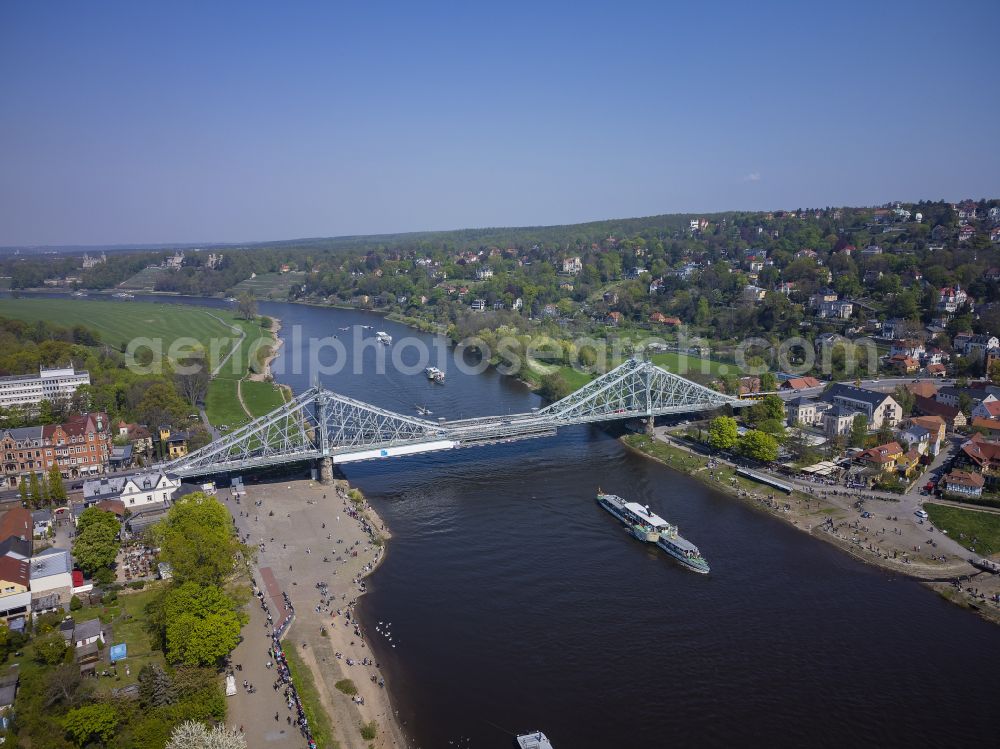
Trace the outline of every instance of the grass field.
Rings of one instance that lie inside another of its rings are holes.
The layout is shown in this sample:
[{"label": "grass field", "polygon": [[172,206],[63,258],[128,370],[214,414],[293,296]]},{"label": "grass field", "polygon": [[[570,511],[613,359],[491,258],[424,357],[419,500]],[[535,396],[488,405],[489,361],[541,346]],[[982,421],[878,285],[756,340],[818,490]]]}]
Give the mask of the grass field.
[{"label": "grass field", "polygon": [[[34,322],[42,320],[55,324],[70,327],[79,323],[96,331],[104,343],[117,348],[137,337],[145,337],[161,340],[165,357],[171,343],[182,337],[193,337],[211,354],[209,342],[213,339],[233,339],[233,334],[228,325],[222,323],[203,309],[188,306],[139,302],[83,299],[18,298],[14,299],[0,299],[0,316]],[[232,344],[231,341],[220,349],[220,359]],[[220,313],[219,317],[224,317],[229,313]],[[211,367],[218,363],[212,360]]]},{"label": "grass field", "polygon": [[235,324],[245,333],[245,338],[233,355],[223,366],[210,384],[205,400],[205,408],[209,421],[216,426],[225,425],[231,428],[250,420],[239,400],[238,387],[242,391],[244,402],[251,415],[256,417],[267,413],[283,403],[282,395],[270,383],[249,381],[244,379],[249,373],[261,372],[262,362],[273,344],[272,334],[255,321],[233,320]]},{"label": "grass field", "polygon": [[333,737],[333,729],[329,718],[322,706],[321,701],[312,672],[305,666],[295,646],[291,642],[287,642],[282,645],[288,665],[316,744],[321,749],[338,749],[340,745]]},{"label": "grass field", "polygon": [[126,289],[133,289],[137,290],[144,289],[153,290],[161,275],[166,272],[164,269],[154,267],[152,268],[145,268],[121,283],[120,287]]},{"label": "grass field", "polygon": [[946,530],[954,540],[978,554],[989,556],[1000,552],[1000,514],[963,509],[955,507],[925,502],[924,507],[935,527],[941,530]]},{"label": "grass field", "polygon": [[305,280],[307,273],[298,271],[294,271],[283,274],[275,273],[267,273],[259,274],[255,278],[242,281],[232,288],[229,293],[235,296],[247,291],[253,292],[254,296],[259,299],[287,299],[289,290],[293,285],[301,283]]},{"label": "grass field", "polygon": [[737,374],[737,369],[735,365],[692,356],[677,352],[666,352],[653,355],[651,359],[653,363],[664,368],[673,373],[682,375],[691,374],[719,375],[724,374]]},{"label": "grass field", "polygon": [[284,398],[280,389],[272,383],[264,381],[248,381],[241,382],[241,390],[244,402],[253,415],[259,416],[267,413],[284,404]]}]

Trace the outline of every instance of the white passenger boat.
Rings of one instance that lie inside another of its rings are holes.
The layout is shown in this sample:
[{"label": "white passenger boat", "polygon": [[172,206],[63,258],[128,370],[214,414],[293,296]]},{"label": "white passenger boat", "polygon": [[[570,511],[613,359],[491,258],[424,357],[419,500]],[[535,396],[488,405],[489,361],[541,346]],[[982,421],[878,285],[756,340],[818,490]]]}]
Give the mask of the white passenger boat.
[{"label": "white passenger boat", "polygon": [[392,343],[392,337],[387,333],[383,331],[377,331],[376,336],[377,340],[382,343],[388,345]]},{"label": "white passenger boat", "polygon": [[633,502],[629,502],[616,495],[610,494],[598,493],[597,500],[602,507],[621,521],[632,535],[639,540],[649,543],[654,543],[659,539],[659,527],[669,527],[669,523],[650,511],[649,507]]},{"label": "white passenger boat", "polygon": [[433,366],[425,368],[425,374],[427,375],[428,379],[439,383],[443,383],[445,378],[444,372],[438,368]]},{"label": "white passenger boat", "polygon": [[539,731],[518,735],[515,739],[515,745],[520,749],[554,749],[553,745],[543,732]]},{"label": "white passenger boat", "polygon": [[661,529],[657,545],[671,556],[689,569],[702,574],[710,573],[710,567],[695,545],[679,535],[677,527],[670,524],[667,529]]}]

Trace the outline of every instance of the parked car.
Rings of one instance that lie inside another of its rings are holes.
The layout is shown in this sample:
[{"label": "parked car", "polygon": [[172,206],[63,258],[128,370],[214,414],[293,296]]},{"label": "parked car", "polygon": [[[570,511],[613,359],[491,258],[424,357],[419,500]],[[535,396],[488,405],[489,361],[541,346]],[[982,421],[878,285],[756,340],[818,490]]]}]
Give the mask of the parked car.
[{"label": "parked car", "polygon": [[927,512],[921,509],[917,510],[916,510],[914,514],[918,517],[922,519],[927,519],[929,516]]}]

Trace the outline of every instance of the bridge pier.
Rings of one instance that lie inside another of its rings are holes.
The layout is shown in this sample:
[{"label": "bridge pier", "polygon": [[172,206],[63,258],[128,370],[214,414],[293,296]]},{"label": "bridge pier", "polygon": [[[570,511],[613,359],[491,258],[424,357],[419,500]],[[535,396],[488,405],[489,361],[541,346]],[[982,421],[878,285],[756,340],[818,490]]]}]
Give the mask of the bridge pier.
[{"label": "bridge pier", "polygon": [[319,475],[319,481],[321,485],[331,485],[334,483],[333,468],[333,462],[332,457],[329,456],[318,459]]},{"label": "bridge pier", "polygon": [[649,416],[644,422],[645,432],[647,436],[651,437],[655,437],[654,426],[654,416]]}]

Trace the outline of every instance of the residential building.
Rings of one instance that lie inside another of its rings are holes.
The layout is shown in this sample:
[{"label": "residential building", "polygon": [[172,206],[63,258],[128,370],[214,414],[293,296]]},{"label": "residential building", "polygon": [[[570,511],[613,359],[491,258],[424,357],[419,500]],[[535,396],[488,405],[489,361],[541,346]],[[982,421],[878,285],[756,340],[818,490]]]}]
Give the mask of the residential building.
[{"label": "residential building", "polygon": [[859,413],[858,411],[838,405],[826,409],[822,416],[823,431],[829,438],[847,436],[851,432],[855,418]]},{"label": "residential building", "polygon": [[823,382],[814,377],[807,376],[805,377],[794,377],[786,379],[779,385],[779,389],[784,390],[798,390],[819,387],[823,385]]},{"label": "residential building", "polygon": [[890,350],[890,358],[899,355],[915,359],[920,359],[926,352],[924,343],[918,339],[896,339],[892,342]]},{"label": "residential building", "polygon": [[968,294],[957,285],[953,287],[944,287],[939,290],[939,294],[938,309],[946,312],[953,313],[960,307],[968,301]]},{"label": "residential building", "polygon": [[767,290],[749,283],[743,290],[743,299],[748,302],[758,302],[763,300],[766,296]]},{"label": "residential building", "polygon": [[575,274],[582,272],[583,265],[579,257],[570,257],[562,260],[562,273]]},{"label": "residential building", "polygon": [[972,438],[964,443],[955,459],[955,465],[979,473],[985,480],[985,485],[995,490],[1000,480],[1000,443],[989,440],[979,434],[975,434]]},{"label": "residential building", "polygon": [[45,536],[52,526],[53,518],[51,510],[41,509],[31,512],[32,522],[32,531],[34,536]]},{"label": "residential building", "polygon": [[786,406],[787,422],[789,426],[793,426],[797,424],[808,426],[814,426],[817,422],[817,402],[813,400],[802,397],[798,397],[786,402]]},{"label": "residential building", "polygon": [[847,300],[834,300],[832,301],[825,301],[820,304],[817,310],[818,317],[823,318],[848,319],[853,314],[854,308],[854,304]]},{"label": "residential building", "polygon": [[24,508],[15,506],[5,512],[0,521],[0,541],[4,541],[10,538],[16,538],[30,543],[34,537],[32,512]]},{"label": "residential building", "polygon": [[31,594],[29,590],[30,580],[30,563],[24,559],[19,559],[13,556],[0,556],[0,619],[6,621],[13,617],[24,616],[30,613],[31,603]]},{"label": "residential building", "polygon": [[24,406],[35,407],[44,400],[53,402],[70,399],[80,386],[90,384],[89,372],[83,371],[77,372],[73,367],[67,368],[47,369],[41,368],[37,377],[33,375],[20,375],[0,377],[0,407]]},{"label": "residential building", "polygon": [[161,471],[127,476],[113,476],[85,482],[83,488],[84,504],[88,506],[107,500],[120,500],[126,508],[171,501],[175,493],[180,487],[180,479],[169,476]]},{"label": "residential building", "polygon": [[957,469],[953,470],[945,476],[942,482],[943,493],[964,497],[981,497],[985,481],[984,477],[980,474],[968,472]]},{"label": "residential building", "polygon": [[919,425],[912,424],[908,428],[902,431],[899,435],[900,439],[908,445],[912,449],[916,449],[921,455],[926,454],[930,454],[930,447],[934,436],[930,430]]},{"label": "residential building", "polygon": [[162,456],[169,460],[185,456],[188,452],[187,440],[188,436],[186,432],[180,431],[174,432],[168,425],[161,425],[158,429],[158,434],[159,442],[162,447]]},{"label": "residential building", "polygon": [[992,400],[988,401],[982,401],[975,406],[970,413],[973,418],[990,419],[1000,419],[1000,400]]},{"label": "residential building", "polygon": [[484,266],[477,269],[476,274],[476,278],[479,280],[486,280],[492,278],[494,274],[493,270],[486,266]]},{"label": "residential building", "polygon": [[893,426],[899,422],[903,415],[901,406],[890,395],[842,383],[834,383],[832,387],[820,396],[821,399],[835,405],[839,405],[848,409],[864,413],[871,429],[879,429],[884,423]]},{"label": "residential building", "polygon": [[103,473],[107,470],[112,446],[111,430],[107,414],[102,413],[77,414],[62,424],[44,426],[43,434],[45,465],[46,470],[51,468],[54,462],[58,464],[60,471],[64,478],[72,478]]},{"label": "residential building", "polygon": [[914,409],[923,416],[937,416],[943,420],[948,431],[952,431],[967,425],[967,420],[963,412],[958,408],[931,398],[916,396]]},{"label": "residential building", "polygon": [[69,551],[51,547],[31,557],[30,568],[31,609],[34,614],[67,609],[72,595],[73,582],[71,573],[72,565]]},{"label": "residential building", "polygon": [[946,405],[958,408],[963,396],[967,398],[972,407],[980,403],[998,400],[994,394],[983,389],[977,388],[950,386],[944,386],[938,390],[935,400]]},{"label": "residential building", "polygon": [[924,429],[928,432],[928,453],[931,455],[937,455],[945,438],[946,432],[946,424],[944,419],[940,416],[919,416],[911,417],[909,421],[911,426]]},{"label": "residential building", "polygon": [[901,374],[909,374],[919,370],[919,362],[912,358],[903,354],[896,354],[888,359],[888,365]]},{"label": "residential building", "polygon": [[823,304],[837,301],[839,297],[836,291],[826,288],[810,296],[809,302],[811,307],[817,309],[821,308]]},{"label": "residential building", "polygon": [[993,436],[1000,435],[1000,420],[984,418],[977,418],[975,417],[971,419],[971,427],[973,430]]},{"label": "residential building", "polygon": [[896,470],[898,464],[904,456],[902,449],[898,442],[893,441],[889,443],[862,451],[854,459],[871,467],[881,473],[890,472]]},{"label": "residential building", "polygon": [[963,351],[966,356],[972,356],[982,358],[985,354],[987,350],[1000,347],[1000,339],[996,336],[988,334],[974,335],[965,340],[963,347]]},{"label": "residential building", "polygon": [[650,322],[663,325],[674,326],[678,326],[682,324],[682,322],[679,318],[671,316],[667,316],[660,312],[655,312],[650,315]]},{"label": "residential building", "polygon": [[81,649],[98,641],[105,642],[101,621],[98,617],[75,624],[72,628],[68,642],[73,644],[76,649]]}]

